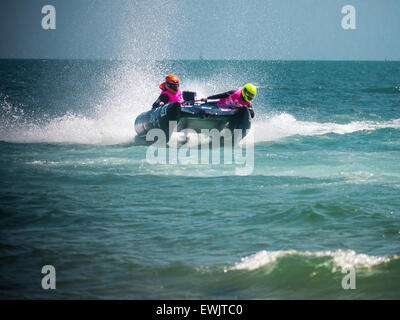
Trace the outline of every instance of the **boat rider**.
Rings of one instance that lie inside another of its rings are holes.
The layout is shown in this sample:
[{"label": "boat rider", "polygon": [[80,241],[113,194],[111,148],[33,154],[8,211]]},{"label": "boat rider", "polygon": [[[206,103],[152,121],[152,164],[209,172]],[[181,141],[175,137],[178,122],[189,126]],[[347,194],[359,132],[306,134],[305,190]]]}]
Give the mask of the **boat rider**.
[{"label": "boat rider", "polygon": [[256,87],[253,84],[249,83],[242,88],[235,90],[228,91],[224,93],[219,94],[200,99],[202,100],[200,101],[207,102],[208,99],[219,99],[217,105],[220,106],[224,105],[239,106],[246,106],[248,109],[252,118],[254,118],[254,111],[251,102],[256,95],[257,91]]},{"label": "boat rider", "polygon": [[154,109],[159,107],[165,104],[177,101],[181,103],[184,101],[183,98],[182,93],[179,88],[180,83],[179,78],[175,75],[167,75],[164,82],[159,86],[162,91],[160,95],[157,100],[153,103],[152,108]]}]

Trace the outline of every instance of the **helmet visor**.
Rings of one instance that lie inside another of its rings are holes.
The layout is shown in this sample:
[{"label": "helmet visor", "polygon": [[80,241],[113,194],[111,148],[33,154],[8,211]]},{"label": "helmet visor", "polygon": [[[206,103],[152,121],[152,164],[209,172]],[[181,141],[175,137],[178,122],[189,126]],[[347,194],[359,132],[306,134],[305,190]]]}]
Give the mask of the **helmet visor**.
[{"label": "helmet visor", "polygon": [[177,91],[179,87],[179,83],[173,84],[166,82],[166,86],[172,89],[172,90]]},{"label": "helmet visor", "polygon": [[253,100],[255,96],[256,95],[250,92],[245,88],[244,89],[244,95],[245,95],[247,99],[245,100],[249,101]]}]

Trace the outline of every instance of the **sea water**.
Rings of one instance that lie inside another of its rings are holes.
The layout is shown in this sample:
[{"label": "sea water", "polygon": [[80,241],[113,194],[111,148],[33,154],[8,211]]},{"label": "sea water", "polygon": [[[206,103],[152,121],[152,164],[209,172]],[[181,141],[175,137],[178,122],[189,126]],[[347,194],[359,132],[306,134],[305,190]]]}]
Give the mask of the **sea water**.
[{"label": "sea water", "polygon": [[[400,62],[260,61],[161,61],[153,63],[141,61],[75,60],[0,60],[0,298],[82,299],[399,299],[400,293]],[[237,175],[230,164],[153,164],[146,160],[147,147],[134,144],[134,120],[138,114],[149,109],[160,93],[159,85],[169,72],[180,76],[182,90],[196,91],[199,98],[237,88],[251,81],[259,90],[253,104],[256,115],[252,122],[254,167],[250,174]],[[52,265],[56,272],[56,290],[43,290],[42,267]],[[343,279],[353,271],[354,282],[351,288],[343,286]]]}]

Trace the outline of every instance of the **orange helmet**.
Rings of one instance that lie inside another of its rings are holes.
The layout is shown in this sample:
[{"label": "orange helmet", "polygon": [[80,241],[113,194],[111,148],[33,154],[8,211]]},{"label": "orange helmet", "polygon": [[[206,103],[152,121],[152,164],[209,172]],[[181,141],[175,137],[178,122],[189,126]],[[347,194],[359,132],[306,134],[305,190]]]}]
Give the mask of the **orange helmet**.
[{"label": "orange helmet", "polygon": [[173,94],[176,94],[179,88],[180,82],[178,77],[174,75],[167,75],[166,77],[165,86],[167,90]]}]

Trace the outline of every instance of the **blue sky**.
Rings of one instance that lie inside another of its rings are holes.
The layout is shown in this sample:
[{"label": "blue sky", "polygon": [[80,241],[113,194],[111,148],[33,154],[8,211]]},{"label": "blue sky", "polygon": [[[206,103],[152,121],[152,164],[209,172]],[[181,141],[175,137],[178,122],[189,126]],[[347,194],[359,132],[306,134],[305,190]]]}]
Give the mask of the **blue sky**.
[{"label": "blue sky", "polygon": [[[0,58],[109,58],[132,59],[138,58],[163,59],[197,59],[201,55],[207,59],[243,59],[332,60],[400,60],[400,0],[253,0],[245,1],[205,0],[201,1],[181,0],[168,1],[88,0],[0,0]],[[56,30],[43,30],[41,26],[42,17],[41,8],[48,3],[56,8]],[[353,5],[356,10],[356,30],[344,30],[341,25],[342,16],[341,10],[344,5]]]}]

